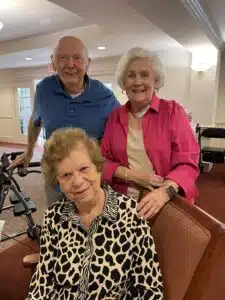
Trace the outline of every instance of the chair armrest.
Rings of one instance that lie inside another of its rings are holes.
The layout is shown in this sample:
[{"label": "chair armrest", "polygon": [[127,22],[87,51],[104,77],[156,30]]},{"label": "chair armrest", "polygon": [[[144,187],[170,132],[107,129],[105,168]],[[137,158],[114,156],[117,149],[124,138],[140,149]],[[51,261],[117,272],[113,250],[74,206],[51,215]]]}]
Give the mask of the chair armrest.
[{"label": "chair armrest", "polygon": [[25,268],[29,268],[31,269],[35,268],[39,261],[40,254],[39,253],[35,253],[35,254],[26,255],[23,259],[23,264]]}]

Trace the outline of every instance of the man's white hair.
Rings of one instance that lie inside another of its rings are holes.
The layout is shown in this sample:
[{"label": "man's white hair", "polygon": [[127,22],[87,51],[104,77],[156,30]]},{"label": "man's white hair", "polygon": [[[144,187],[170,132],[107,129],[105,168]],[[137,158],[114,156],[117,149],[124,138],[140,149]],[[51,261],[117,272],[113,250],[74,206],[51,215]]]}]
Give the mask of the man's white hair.
[{"label": "man's white hair", "polygon": [[121,58],[117,66],[116,75],[116,81],[118,85],[119,85],[121,89],[124,89],[124,79],[126,70],[130,62],[136,59],[141,58],[148,58],[151,60],[153,71],[155,72],[157,83],[158,81],[158,86],[157,90],[164,86],[165,80],[165,72],[164,67],[159,56],[144,48],[136,47],[135,47],[126,52]]}]

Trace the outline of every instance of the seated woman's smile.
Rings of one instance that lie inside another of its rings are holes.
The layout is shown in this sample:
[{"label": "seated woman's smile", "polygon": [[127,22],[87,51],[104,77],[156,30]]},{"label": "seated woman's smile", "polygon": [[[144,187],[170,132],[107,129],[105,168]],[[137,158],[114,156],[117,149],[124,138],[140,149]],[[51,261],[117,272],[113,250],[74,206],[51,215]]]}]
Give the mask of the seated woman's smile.
[{"label": "seated woman's smile", "polygon": [[97,171],[96,167],[92,161],[88,152],[84,145],[80,145],[76,150],[72,150],[68,157],[64,158],[58,165],[57,170],[58,176],[57,176],[61,191],[66,195],[67,195],[68,199],[76,203],[76,207],[79,214],[81,220],[85,226],[89,226],[95,217],[101,213],[104,205],[105,199],[105,195],[104,191],[100,188],[100,175]]},{"label": "seated woman's smile", "polygon": [[91,201],[98,196],[94,194],[100,192],[99,184],[100,178],[95,166],[92,162],[85,147],[81,146],[76,150],[72,150],[69,156],[65,158],[59,163],[58,168],[58,181],[61,189],[66,195],[67,193],[70,200],[76,200],[84,198],[83,201]]}]

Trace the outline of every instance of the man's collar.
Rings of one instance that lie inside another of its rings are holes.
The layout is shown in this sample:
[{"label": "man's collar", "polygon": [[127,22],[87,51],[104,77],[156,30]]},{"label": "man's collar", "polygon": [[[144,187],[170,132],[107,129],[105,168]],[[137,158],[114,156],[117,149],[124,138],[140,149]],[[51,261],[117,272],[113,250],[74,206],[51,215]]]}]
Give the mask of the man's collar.
[{"label": "man's collar", "polygon": [[[101,216],[106,219],[114,223],[117,219],[118,208],[116,192],[109,187],[108,185],[104,185],[103,188],[107,193],[107,197],[105,201],[105,204]],[[74,202],[70,201],[70,200],[65,198],[64,200],[62,214],[60,220],[60,224],[71,221],[73,223],[78,226],[80,223],[80,219]]]},{"label": "man's collar", "polygon": [[[56,80],[57,82],[60,86],[63,91],[66,91],[65,87],[63,83],[58,74],[56,74]],[[89,77],[86,73],[84,76],[84,86],[85,88],[84,87],[85,91],[89,86]]]}]

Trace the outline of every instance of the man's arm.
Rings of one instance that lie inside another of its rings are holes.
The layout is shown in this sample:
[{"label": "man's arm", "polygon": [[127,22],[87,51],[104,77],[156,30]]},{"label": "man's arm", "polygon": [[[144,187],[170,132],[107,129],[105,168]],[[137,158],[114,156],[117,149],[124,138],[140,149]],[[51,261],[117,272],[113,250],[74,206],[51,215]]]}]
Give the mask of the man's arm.
[{"label": "man's arm", "polygon": [[27,151],[33,153],[34,148],[40,134],[41,128],[42,128],[42,124],[41,120],[37,125],[34,120],[34,113],[32,113],[32,114],[29,121],[28,130],[28,136]]},{"label": "man's arm", "polygon": [[36,143],[42,127],[42,123],[38,124],[38,125],[34,123],[33,118],[33,114],[32,114],[29,121],[28,130],[28,141],[26,149],[23,154],[17,156],[15,160],[13,160],[8,169],[18,167],[16,166],[21,165],[28,166],[33,156],[34,148]]},{"label": "man's arm", "polygon": [[34,105],[32,114],[29,121],[28,132],[28,138],[27,151],[29,152],[33,152],[34,148],[36,143],[42,127],[41,110],[43,97],[42,96],[41,89],[40,85],[37,85],[34,100]]}]

